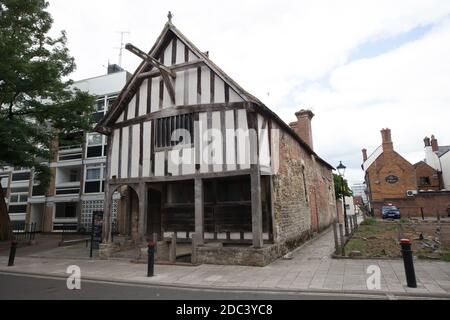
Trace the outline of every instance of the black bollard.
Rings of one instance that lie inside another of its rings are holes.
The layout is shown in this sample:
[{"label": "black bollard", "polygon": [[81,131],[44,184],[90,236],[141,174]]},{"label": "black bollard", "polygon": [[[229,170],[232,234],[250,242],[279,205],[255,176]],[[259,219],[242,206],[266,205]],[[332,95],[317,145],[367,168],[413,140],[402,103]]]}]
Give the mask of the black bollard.
[{"label": "black bollard", "polygon": [[12,241],[11,243],[9,259],[8,264],[8,266],[14,266],[15,255],[16,253],[17,243],[16,241]]},{"label": "black bollard", "polygon": [[155,243],[151,241],[148,244],[148,268],[147,277],[151,277],[154,276],[154,263],[155,247]]},{"label": "black bollard", "polygon": [[415,273],[413,261],[413,257],[411,247],[411,241],[408,239],[401,239],[400,242],[401,246],[401,250],[404,263],[405,272],[407,281],[407,286],[411,288],[417,288],[416,278]]}]

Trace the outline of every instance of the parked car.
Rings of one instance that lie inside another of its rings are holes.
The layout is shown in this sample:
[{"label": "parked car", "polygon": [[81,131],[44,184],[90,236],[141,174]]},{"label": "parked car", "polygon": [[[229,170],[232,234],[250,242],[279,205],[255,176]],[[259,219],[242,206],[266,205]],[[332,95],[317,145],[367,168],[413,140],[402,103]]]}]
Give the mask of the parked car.
[{"label": "parked car", "polygon": [[396,206],[390,205],[385,205],[387,206],[383,206],[381,210],[382,219],[390,218],[393,219],[400,219],[401,217],[400,211]]}]

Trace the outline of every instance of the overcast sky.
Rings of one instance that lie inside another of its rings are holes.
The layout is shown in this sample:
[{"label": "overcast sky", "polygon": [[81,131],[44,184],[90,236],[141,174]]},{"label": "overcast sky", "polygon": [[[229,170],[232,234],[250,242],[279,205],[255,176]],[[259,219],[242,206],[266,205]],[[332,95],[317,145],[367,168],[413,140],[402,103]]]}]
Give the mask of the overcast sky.
[{"label": "overcast sky", "polygon": [[[311,108],[316,115],[313,121],[314,148],[321,157],[336,167],[341,159],[348,168],[346,175],[350,182],[363,181],[361,150],[365,146],[370,153],[381,144],[380,130],[385,127],[391,127],[395,149],[413,163],[423,159],[423,137],[435,134],[441,144],[450,145],[450,0],[329,1],[233,0],[226,1],[80,0],[50,0],[50,11],[55,21],[53,31],[67,30],[71,54],[76,58],[77,70],[71,77],[76,80],[105,74],[108,61],[117,64],[120,44],[120,31],[129,31],[124,40],[146,51],[150,49],[167,20],[167,11],[172,10],[174,25],[202,50],[210,52],[210,58],[243,87],[261,100],[286,122],[295,121],[294,113],[302,108]],[[124,49],[122,65],[127,71],[134,72],[140,61]]]}]

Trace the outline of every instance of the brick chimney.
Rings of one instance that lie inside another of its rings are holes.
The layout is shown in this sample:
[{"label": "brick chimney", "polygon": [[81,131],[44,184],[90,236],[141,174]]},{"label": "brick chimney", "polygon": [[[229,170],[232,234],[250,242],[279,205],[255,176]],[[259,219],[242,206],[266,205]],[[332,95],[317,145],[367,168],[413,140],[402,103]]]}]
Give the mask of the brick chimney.
[{"label": "brick chimney", "polygon": [[433,152],[437,152],[439,149],[438,142],[434,135],[432,135],[431,138],[431,142],[432,150]]},{"label": "brick chimney", "polygon": [[423,141],[424,141],[424,143],[425,147],[429,147],[431,146],[430,139],[431,138],[425,137]]},{"label": "brick chimney", "polygon": [[311,120],[314,116],[314,114],[311,110],[307,110],[303,109],[295,113],[297,120],[296,122],[290,123],[291,128],[296,132],[305,143],[309,145],[312,150],[313,148],[313,142],[312,131]]},{"label": "brick chimney", "polygon": [[381,130],[382,140],[382,144],[383,152],[386,152],[393,151],[393,144],[391,136],[391,130],[387,128]]},{"label": "brick chimney", "polygon": [[364,148],[363,150],[362,148],[363,162],[367,161],[367,157],[368,159],[367,154],[367,149]]}]

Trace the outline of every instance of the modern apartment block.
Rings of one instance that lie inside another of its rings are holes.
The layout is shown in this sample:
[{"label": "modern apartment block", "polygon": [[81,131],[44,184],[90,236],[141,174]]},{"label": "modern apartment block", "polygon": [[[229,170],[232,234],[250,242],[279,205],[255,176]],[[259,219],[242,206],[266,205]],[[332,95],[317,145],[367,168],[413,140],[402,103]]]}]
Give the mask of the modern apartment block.
[{"label": "modern apartment block", "polygon": [[353,193],[353,196],[360,196],[362,199],[364,204],[367,204],[368,202],[367,190],[366,186],[367,185],[363,182],[359,183],[354,183],[351,188]]},{"label": "modern apartment block", "polygon": [[[9,215],[16,228],[32,223],[36,223],[37,231],[47,232],[70,231],[81,231],[89,229],[93,210],[103,210],[104,190],[104,173],[106,154],[108,146],[105,137],[98,132],[82,133],[84,144],[72,144],[60,145],[57,138],[55,141],[55,147],[57,151],[53,160],[49,165],[54,175],[46,194],[39,194],[36,189],[32,170],[25,168],[16,168],[8,167],[0,169],[1,182],[5,192]],[[115,100],[131,75],[127,72],[114,65],[108,67],[108,74],[75,82],[74,87],[87,92],[97,97],[93,118],[98,122]],[[117,199],[113,203],[113,214],[115,219]]]}]

